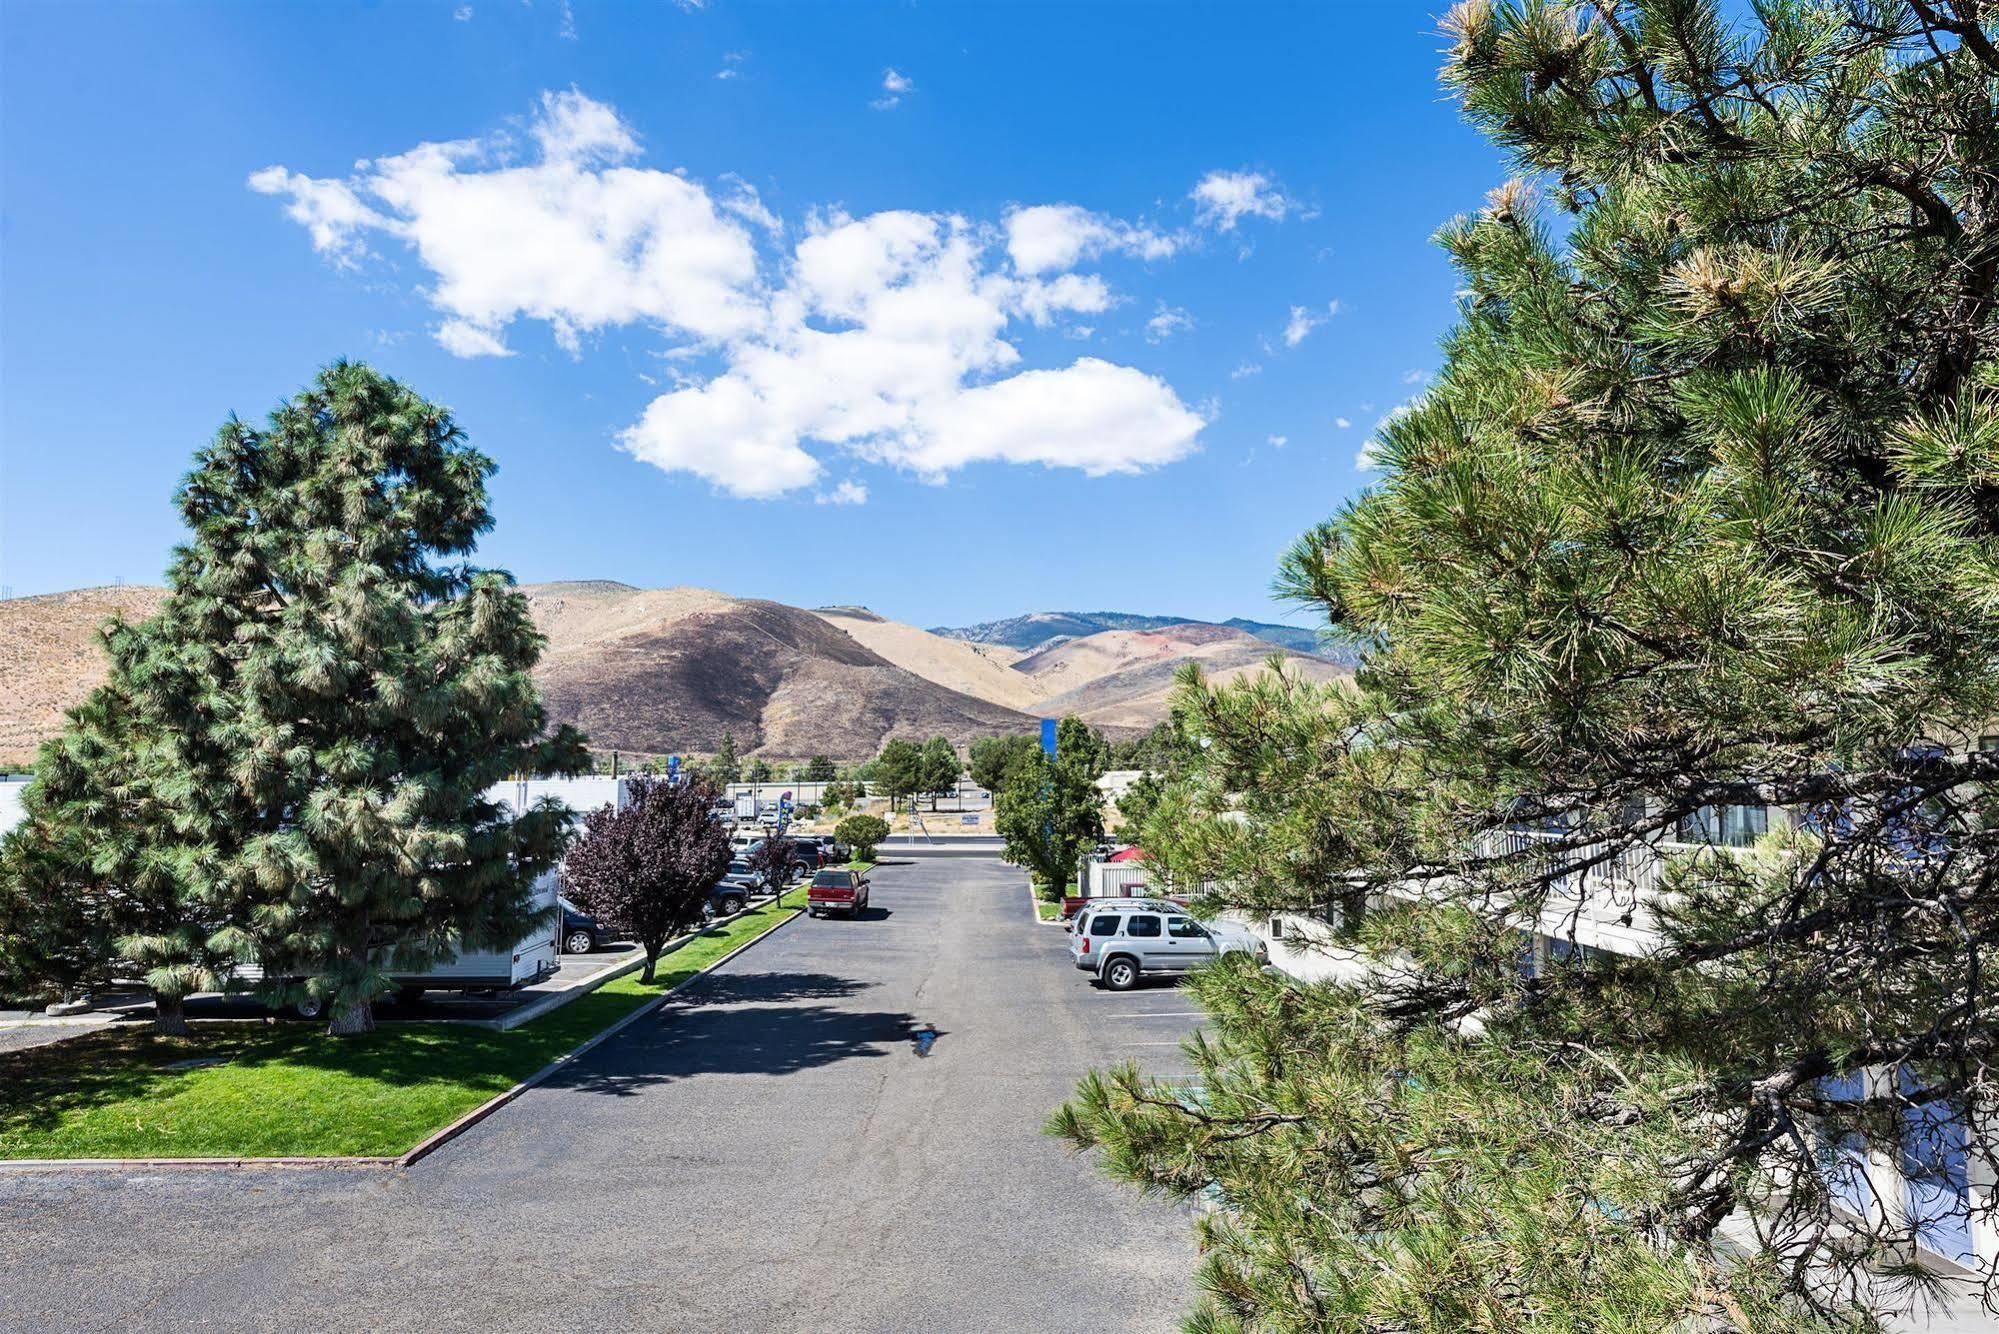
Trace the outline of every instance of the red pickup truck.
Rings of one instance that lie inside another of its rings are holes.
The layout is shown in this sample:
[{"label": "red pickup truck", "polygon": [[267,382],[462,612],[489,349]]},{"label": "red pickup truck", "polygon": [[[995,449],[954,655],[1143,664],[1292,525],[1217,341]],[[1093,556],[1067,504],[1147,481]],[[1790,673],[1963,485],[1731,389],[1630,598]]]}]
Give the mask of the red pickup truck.
[{"label": "red pickup truck", "polygon": [[807,892],[808,916],[816,917],[832,912],[842,912],[856,917],[867,908],[869,900],[869,881],[860,872],[841,869],[822,869],[815,874]]}]

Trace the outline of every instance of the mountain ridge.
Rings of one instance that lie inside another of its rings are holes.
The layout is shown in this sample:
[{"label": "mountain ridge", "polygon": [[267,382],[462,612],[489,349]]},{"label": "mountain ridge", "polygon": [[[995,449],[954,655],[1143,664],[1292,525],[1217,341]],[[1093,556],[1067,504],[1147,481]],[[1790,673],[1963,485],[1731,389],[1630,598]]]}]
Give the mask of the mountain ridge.
[{"label": "mountain ridge", "polygon": [[1163,630],[1178,626],[1216,626],[1236,630],[1293,652],[1309,653],[1339,661],[1350,661],[1350,656],[1340,649],[1323,645],[1318,634],[1311,629],[1238,617],[1219,622],[1198,618],[1103,611],[1085,612],[1065,611],[1061,612],[1036,612],[958,627],[931,627],[930,633],[971,642],[1002,645],[1032,654],[1067,639],[1077,639],[1109,631]]},{"label": "mountain ridge", "polygon": [[[534,674],[552,721],[577,724],[599,749],[646,755],[711,752],[732,732],[740,753],[788,761],[823,753],[844,761],[868,757],[890,736],[946,736],[962,748],[978,736],[1032,733],[1039,718],[1072,713],[1118,736],[1134,734],[1165,718],[1175,670],[1196,660],[1214,681],[1254,671],[1280,646],[1298,671],[1319,680],[1349,675],[1350,667],[1328,656],[1255,636],[1246,626],[1106,612],[1089,616],[1127,626],[1078,635],[1058,632],[1087,628],[1079,613],[1036,613],[1036,648],[1030,653],[1005,643],[925,631],[850,603],[809,609],[686,585],[648,589],[600,578],[518,585],[548,643]],[[0,600],[0,765],[26,764],[107,671],[96,629],[109,614],[140,620],[156,611],[166,589],[143,585],[85,589]]]}]

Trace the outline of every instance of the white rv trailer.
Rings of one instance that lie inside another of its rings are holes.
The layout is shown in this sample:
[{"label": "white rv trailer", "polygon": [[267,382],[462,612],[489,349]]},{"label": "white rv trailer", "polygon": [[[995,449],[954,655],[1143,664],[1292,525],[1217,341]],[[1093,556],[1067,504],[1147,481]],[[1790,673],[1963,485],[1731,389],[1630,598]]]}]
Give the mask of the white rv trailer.
[{"label": "white rv trailer", "polygon": [[[506,950],[459,950],[451,960],[436,963],[422,971],[390,973],[390,980],[404,992],[510,990],[532,985],[556,970],[560,961],[559,871],[548,870],[535,879],[532,906],[548,913],[548,920]],[[494,786],[485,795],[517,816],[550,796],[566,804],[577,819],[607,804],[621,810],[629,800],[624,778],[516,779]],[[234,980],[252,983],[262,980],[261,969],[247,964],[234,970]],[[309,1017],[317,1013],[316,1005],[299,1007]]]}]

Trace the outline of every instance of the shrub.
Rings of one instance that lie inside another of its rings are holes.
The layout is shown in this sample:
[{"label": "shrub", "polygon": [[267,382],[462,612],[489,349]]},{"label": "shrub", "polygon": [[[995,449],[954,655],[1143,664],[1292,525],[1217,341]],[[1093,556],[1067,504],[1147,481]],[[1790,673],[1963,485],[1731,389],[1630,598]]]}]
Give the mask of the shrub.
[{"label": "shrub", "polygon": [[836,826],[833,834],[837,840],[850,846],[856,859],[871,860],[879,844],[886,839],[890,831],[888,823],[877,816],[861,814],[847,817]]}]

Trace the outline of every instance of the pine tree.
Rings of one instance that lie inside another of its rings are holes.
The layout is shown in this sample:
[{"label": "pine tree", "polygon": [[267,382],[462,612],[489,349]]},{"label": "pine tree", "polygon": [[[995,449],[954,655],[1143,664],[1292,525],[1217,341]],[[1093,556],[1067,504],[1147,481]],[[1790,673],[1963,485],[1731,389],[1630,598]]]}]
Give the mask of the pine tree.
[{"label": "pine tree", "polygon": [[720,746],[705,767],[706,774],[720,787],[741,781],[741,764],[738,756],[737,743],[733,730],[725,730]]},{"label": "pine tree", "polygon": [[130,627],[113,618],[99,636],[112,664],[110,680],[69,713],[63,734],[42,746],[34,775],[24,794],[24,822],[8,836],[5,875],[13,886],[15,930],[0,929],[0,956],[12,956],[14,971],[66,992],[138,972],[153,998],[156,1032],[185,1036],[184,999],[196,991],[217,989],[231,960],[211,939],[226,924],[217,900],[203,891],[203,842],[187,836],[176,817],[181,800],[171,741],[145,725],[143,701],[136,697],[148,660],[160,654],[158,622]]},{"label": "pine tree", "polygon": [[[1202,1224],[1204,1307],[1190,1329],[1861,1329],[1925,1278],[1907,1248],[1948,1220],[1891,1208],[1835,1217],[1850,1137],[1866,1134],[1948,1201],[1952,1158],[1975,1180],[1999,1167],[1989,1118],[1995,1002],[1986,978],[1999,927],[1999,755],[1976,745],[1999,697],[1999,18],[1969,0],[1769,0],[1748,10],[1699,0],[1471,0],[1454,11],[1444,82],[1527,175],[1440,235],[1462,274],[1460,315],[1435,382],[1376,434],[1381,481],[1297,544],[1280,583],[1368,651],[1354,690],[1268,674],[1217,689],[1191,678],[1180,702],[1206,749],[1151,849],[1183,876],[1214,879],[1218,903],[1329,918],[1352,980],[1294,985],[1227,960],[1190,984],[1215,1020],[1192,1052],[1194,1092],[1123,1069],[1092,1077],[1053,1125],[1127,1179],[1218,1205]],[[1752,850],[1702,846],[1717,820],[1779,812]],[[1599,953],[1578,948],[1582,920],[1654,936],[1648,948]],[[1719,1232],[1727,1219],[1755,1220],[1761,1248],[1734,1254]],[[1532,932],[1555,938],[1557,962],[1522,968]]]},{"label": "pine tree", "polygon": [[136,927],[117,919],[122,949],[162,995],[207,977],[218,954],[261,965],[272,992],[326,1003],[336,1035],[366,1032],[390,971],[419,970],[459,949],[508,947],[531,925],[530,882],[560,856],[565,818],[551,807],[511,816],[484,793],[512,773],[580,770],[581,740],[567,729],[545,738],[545,717],[530,675],[542,642],[509,577],[457,562],[491,524],[484,484],[494,465],[467,445],[450,415],[364,365],[333,364],[258,429],[231,417],[197,458],[178,495],[191,538],[173,555],[167,597],[152,621],[108,634],[112,676],[46,755],[33,801],[38,819],[75,868],[161,908]]}]

